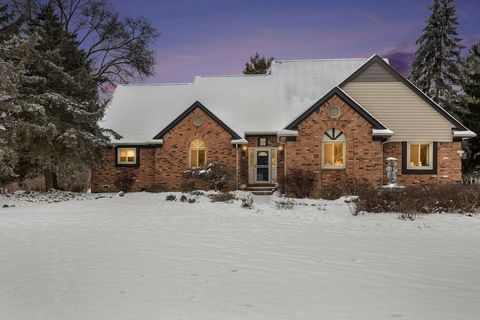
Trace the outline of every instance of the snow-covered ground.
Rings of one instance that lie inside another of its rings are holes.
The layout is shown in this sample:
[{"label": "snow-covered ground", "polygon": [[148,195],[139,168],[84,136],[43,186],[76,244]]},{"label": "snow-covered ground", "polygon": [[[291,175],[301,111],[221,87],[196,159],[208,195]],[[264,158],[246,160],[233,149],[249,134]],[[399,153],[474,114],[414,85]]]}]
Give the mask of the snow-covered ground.
[{"label": "snow-covered ground", "polygon": [[[344,201],[307,201],[291,210],[277,209],[269,197],[256,197],[253,210],[243,209],[238,201],[231,203],[211,203],[205,196],[197,196],[197,203],[164,200],[166,194],[131,193],[124,197],[88,195],[62,202],[45,201],[29,202],[0,196],[0,319],[63,319],[129,319],[413,319],[480,319],[480,216],[438,215],[419,216],[416,221],[401,221],[396,214],[367,214],[353,217]],[[15,204],[15,207],[1,208],[4,203]]]}]

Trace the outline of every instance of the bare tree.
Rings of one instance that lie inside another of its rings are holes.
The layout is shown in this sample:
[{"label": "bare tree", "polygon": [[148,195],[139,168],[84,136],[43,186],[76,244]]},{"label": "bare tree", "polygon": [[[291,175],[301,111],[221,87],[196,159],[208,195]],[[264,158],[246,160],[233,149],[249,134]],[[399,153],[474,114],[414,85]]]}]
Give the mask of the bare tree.
[{"label": "bare tree", "polygon": [[155,58],[154,53],[150,46],[159,37],[159,33],[145,17],[121,17],[107,0],[11,0],[10,4],[16,13],[28,22],[36,16],[42,6],[50,2],[54,5],[56,11],[65,30],[76,35],[79,46],[85,51],[87,59],[92,62],[92,74],[96,82],[103,92],[107,92],[109,87],[127,83],[133,79],[139,79],[153,75],[154,71]]}]

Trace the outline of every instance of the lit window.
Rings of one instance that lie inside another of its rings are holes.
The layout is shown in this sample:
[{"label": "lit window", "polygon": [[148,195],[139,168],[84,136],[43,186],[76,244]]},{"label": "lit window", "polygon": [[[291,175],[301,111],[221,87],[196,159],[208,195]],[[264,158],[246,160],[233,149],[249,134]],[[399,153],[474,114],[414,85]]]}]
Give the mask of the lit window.
[{"label": "lit window", "polygon": [[206,167],[206,155],[207,151],[206,146],[204,141],[200,139],[196,139],[192,140],[189,146],[189,167],[196,168],[202,167]]},{"label": "lit window", "polygon": [[330,168],[334,169],[339,168],[345,168],[345,158],[346,148],[345,137],[343,133],[339,130],[331,129],[324,134],[322,142],[323,158],[322,168]]},{"label": "lit window", "polygon": [[117,163],[120,164],[136,164],[137,162],[137,149],[135,148],[118,148],[117,151]]},{"label": "lit window", "polygon": [[407,157],[408,161],[408,169],[432,169],[433,157],[433,143],[408,143],[408,147],[407,151],[408,151]]}]

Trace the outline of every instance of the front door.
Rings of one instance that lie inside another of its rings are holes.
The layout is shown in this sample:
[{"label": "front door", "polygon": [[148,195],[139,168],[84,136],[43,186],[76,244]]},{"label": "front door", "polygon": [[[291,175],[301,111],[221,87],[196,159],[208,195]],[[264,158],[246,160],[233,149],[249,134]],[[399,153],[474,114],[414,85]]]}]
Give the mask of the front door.
[{"label": "front door", "polygon": [[266,149],[264,150],[256,150],[256,154],[255,158],[256,162],[256,182],[259,183],[266,183],[270,182],[270,150]]},{"label": "front door", "polygon": [[269,184],[277,182],[277,149],[272,147],[273,148],[258,148],[254,147],[249,149],[248,154],[248,183],[253,184],[260,183],[264,183]]}]

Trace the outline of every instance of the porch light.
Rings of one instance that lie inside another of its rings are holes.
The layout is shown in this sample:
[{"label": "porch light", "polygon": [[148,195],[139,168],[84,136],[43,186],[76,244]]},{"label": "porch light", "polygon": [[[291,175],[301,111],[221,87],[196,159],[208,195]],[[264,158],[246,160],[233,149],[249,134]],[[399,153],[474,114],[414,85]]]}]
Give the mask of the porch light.
[{"label": "porch light", "polygon": [[247,145],[243,145],[242,148],[243,151],[247,151],[247,147],[248,149]]},{"label": "porch light", "polygon": [[283,151],[284,148],[283,145],[279,145],[278,148],[279,151]]}]

